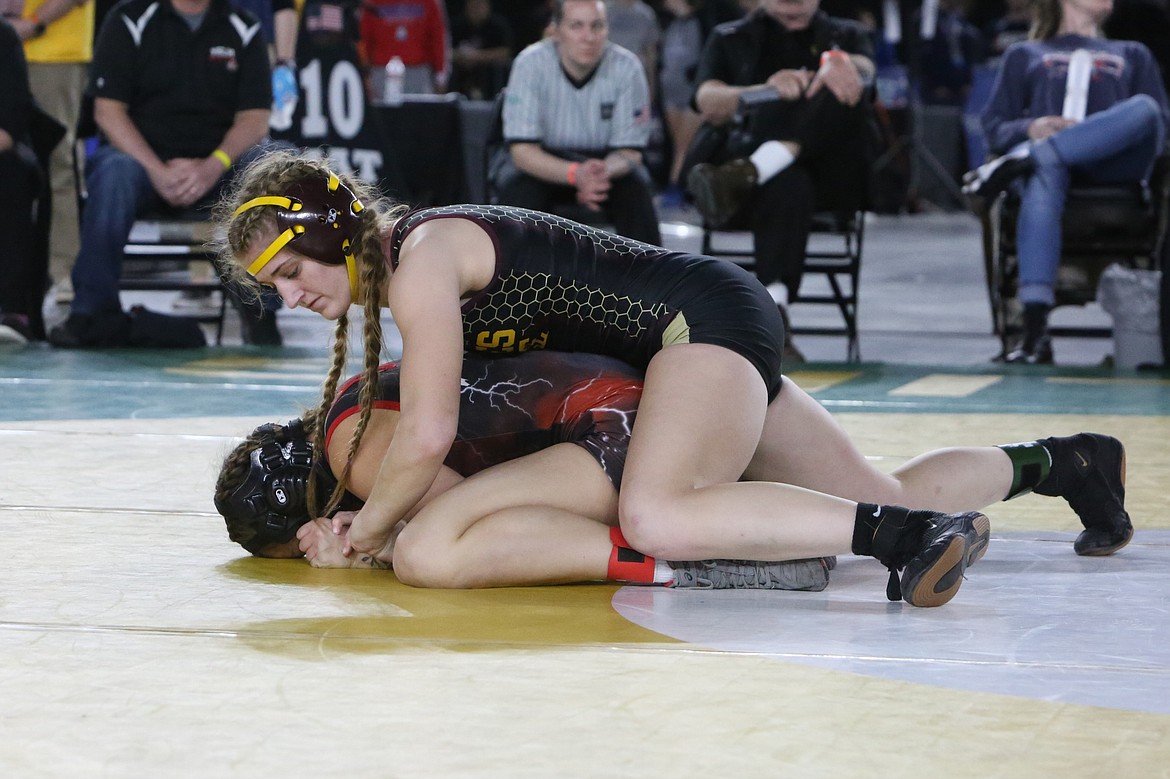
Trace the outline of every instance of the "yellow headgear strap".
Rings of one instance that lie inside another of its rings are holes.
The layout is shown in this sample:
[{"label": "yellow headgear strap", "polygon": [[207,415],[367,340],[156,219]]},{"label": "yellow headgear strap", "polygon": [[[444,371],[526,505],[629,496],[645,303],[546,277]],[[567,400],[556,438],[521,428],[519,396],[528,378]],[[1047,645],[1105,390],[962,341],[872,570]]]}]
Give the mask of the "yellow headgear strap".
[{"label": "yellow headgear strap", "polygon": [[280,250],[296,236],[304,232],[305,228],[299,224],[287,229],[275,239],[269,245],[247,268],[247,272],[254,277],[267,265]]},{"label": "yellow headgear strap", "polygon": [[343,244],[343,250],[346,251],[345,258],[351,294],[351,303],[359,303],[359,298],[358,294],[359,284],[355,258],[352,253],[349,253],[350,244],[347,239]]},{"label": "yellow headgear strap", "polygon": [[[300,226],[284,230],[249,266],[246,271],[254,277],[259,271],[263,269],[282,248],[297,235],[304,232],[304,228]],[[263,196],[249,200],[233,211],[232,220],[251,208],[268,205],[279,207],[296,212],[302,208],[302,204],[287,197],[277,196]]]}]

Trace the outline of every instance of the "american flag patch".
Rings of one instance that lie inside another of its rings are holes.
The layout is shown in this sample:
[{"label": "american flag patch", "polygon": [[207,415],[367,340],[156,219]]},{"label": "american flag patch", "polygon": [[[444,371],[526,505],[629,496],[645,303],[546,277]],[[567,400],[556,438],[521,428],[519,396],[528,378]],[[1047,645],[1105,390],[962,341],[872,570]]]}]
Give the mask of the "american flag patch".
[{"label": "american flag patch", "polygon": [[319,4],[316,8],[307,10],[305,22],[306,32],[329,32],[340,33],[344,32],[344,11],[342,6],[333,4]]}]

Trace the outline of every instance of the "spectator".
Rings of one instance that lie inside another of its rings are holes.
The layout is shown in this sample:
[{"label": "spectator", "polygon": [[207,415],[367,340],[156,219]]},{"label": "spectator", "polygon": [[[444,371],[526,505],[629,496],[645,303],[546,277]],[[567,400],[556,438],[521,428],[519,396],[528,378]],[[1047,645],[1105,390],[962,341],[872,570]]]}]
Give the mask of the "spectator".
[{"label": "spectator", "polygon": [[[268,57],[257,20],[245,11],[233,11],[224,0],[125,0],[109,13],[97,42],[89,87],[103,144],[86,161],[87,204],[82,219],[81,246],[73,271],[74,299],[68,319],[49,333],[51,343],[64,347],[103,347],[129,343],[131,319],[122,311],[119,296],[122,250],[136,216],[145,209],[184,210],[213,202],[228,170],[253,158],[267,131],[271,96]],[[267,312],[259,322],[246,321],[245,339],[260,343],[280,343],[273,312]]]},{"label": "spectator", "polygon": [[912,54],[922,101],[933,105],[963,106],[971,89],[973,67],[985,59],[984,42],[981,32],[964,18],[964,0],[938,0],[935,19],[923,21],[923,8],[914,14],[911,26]]},{"label": "spectator", "polygon": [[650,6],[641,0],[606,0],[606,12],[609,29],[609,41],[636,54],[641,61],[648,81],[650,95],[657,94],[656,78],[658,71],[658,55],[661,33],[657,16]]},{"label": "spectator", "polygon": [[506,83],[508,69],[513,52],[513,32],[507,20],[492,11],[491,0],[466,0],[463,13],[452,22],[453,52],[453,69],[451,89],[474,99],[492,99]]},{"label": "spectator", "polygon": [[574,201],[606,216],[621,235],[654,244],[661,243],[650,177],[642,162],[642,152],[648,140],[650,115],[648,87],[640,62],[631,52],[607,41],[606,7],[601,0],[560,0],[552,37],[528,47],[516,58],[508,84],[503,114],[503,133],[511,153],[493,173],[500,203],[547,211],[556,203]]},{"label": "spectator", "polygon": [[30,122],[33,109],[27,66],[18,34],[7,21],[0,19],[0,81],[0,181],[5,182],[0,189],[0,234],[5,236],[4,250],[0,252],[0,343],[23,343],[37,335],[33,332],[34,320],[39,321],[40,300],[43,293],[46,273],[44,263],[37,261],[34,243],[33,202],[37,192],[38,176],[37,165],[28,148]]},{"label": "spectator", "polygon": [[1163,151],[1170,112],[1165,89],[1150,50],[1138,42],[1105,40],[1099,31],[1112,6],[1108,0],[1036,0],[1036,23],[1029,41],[1013,45],[1006,52],[982,120],[991,150],[1004,155],[967,174],[965,190],[989,201],[1009,186],[1018,186],[1022,192],[1017,231],[1020,301],[1023,305],[1023,342],[1006,356],[1007,362],[1052,363],[1052,342],[1047,330],[1048,315],[1055,301],[1055,287],[1061,255],[1061,218],[1070,180],[1114,183],[1146,181],[1156,157]]},{"label": "spectator", "polygon": [[739,8],[724,0],[665,0],[664,6],[671,18],[663,29],[659,86],[662,109],[672,148],[672,156],[668,186],[663,199],[664,204],[681,205],[683,198],[680,175],[685,154],[701,122],[700,118],[691,106],[700,54],[708,34],[718,24],[737,18]]},{"label": "spectator", "polygon": [[94,5],[92,0],[0,0],[0,6],[7,2],[17,10],[9,18],[24,44],[32,95],[41,108],[66,128],[66,136],[51,155],[49,172],[52,195],[52,228],[49,241],[49,268],[54,284],[53,297],[57,303],[68,304],[72,298],[70,274],[79,246],[78,196],[73,163],[73,147],[80,116],[87,64],[92,58],[94,27]]},{"label": "spectator", "polygon": [[[781,305],[798,294],[806,246],[814,209],[852,209],[866,204],[871,153],[868,141],[868,109],[862,93],[873,75],[871,35],[859,23],[831,17],[819,9],[818,0],[764,0],[749,17],[717,27],[706,43],[699,67],[695,103],[706,124],[696,139],[689,162],[704,160],[690,171],[686,183],[708,225],[721,228],[739,217],[749,221],[754,235],[757,274]],[[747,139],[727,132],[743,97],[766,95],[772,101],[758,108]]]},{"label": "spectator", "polygon": [[1031,0],[1008,0],[1004,14],[996,18],[987,26],[985,34],[990,56],[996,58],[1000,57],[1010,45],[1026,40],[1033,21]]},{"label": "spectator", "polygon": [[450,74],[450,40],[445,9],[440,0],[368,0],[361,4],[359,19],[359,57],[370,70],[370,95],[381,96],[385,65],[397,56],[406,67],[405,78],[405,91],[411,93],[442,93],[447,90]]},{"label": "spectator", "polygon": [[273,64],[272,77],[273,105],[270,121],[273,130],[286,131],[291,125],[299,95],[297,80],[296,46],[298,33],[298,12],[293,0],[232,0],[234,7],[251,12],[260,21],[262,33],[268,45],[271,60]]}]

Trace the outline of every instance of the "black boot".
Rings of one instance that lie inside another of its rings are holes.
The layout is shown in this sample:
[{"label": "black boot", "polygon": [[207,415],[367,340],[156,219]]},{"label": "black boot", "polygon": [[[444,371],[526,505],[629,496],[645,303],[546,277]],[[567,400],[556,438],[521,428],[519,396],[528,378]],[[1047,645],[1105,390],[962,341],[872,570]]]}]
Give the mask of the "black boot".
[{"label": "black boot", "polygon": [[718,166],[708,163],[697,164],[688,174],[687,187],[694,200],[695,205],[709,227],[716,229],[726,226],[744,205],[758,181],[758,173],[751,161],[745,158],[739,158]]},{"label": "black boot", "polygon": [[1133,534],[1133,525],[1124,507],[1126,462],[1124,446],[1116,438],[1092,433],[1081,433],[1075,436],[1047,438],[1039,441],[1051,454],[1052,464],[1048,476],[1033,489],[1036,494],[1064,497],[1085,527],[1074,543],[1074,552],[1084,556],[1102,556],[1111,554],[1128,544]]},{"label": "black boot", "polygon": [[1051,339],[1047,327],[1048,317],[1051,307],[1042,303],[1029,303],[1024,306],[1023,316],[1024,332],[1022,343],[1005,356],[1005,362],[1023,364],[1053,364],[1053,352]]},{"label": "black boot", "polygon": [[943,605],[953,598],[961,586],[966,568],[978,561],[986,552],[990,534],[990,523],[985,515],[975,512],[949,515],[930,511],[914,511],[898,506],[879,506],[871,504],[858,504],[852,549],[855,554],[873,556],[890,570],[886,596],[893,601],[902,599],[914,606],[931,607]]}]

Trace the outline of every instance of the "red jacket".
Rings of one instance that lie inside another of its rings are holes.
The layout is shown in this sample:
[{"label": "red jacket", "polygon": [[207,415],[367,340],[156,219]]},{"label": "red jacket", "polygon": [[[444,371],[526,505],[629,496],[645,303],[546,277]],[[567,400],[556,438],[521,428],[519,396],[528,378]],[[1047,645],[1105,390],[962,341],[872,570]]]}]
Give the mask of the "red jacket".
[{"label": "red jacket", "polygon": [[370,66],[383,66],[394,56],[400,57],[406,66],[429,65],[436,75],[448,73],[449,36],[443,4],[437,0],[363,0],[361,7],[359,32],[364,55]]}]

